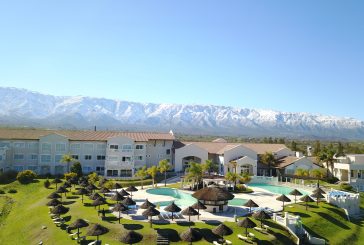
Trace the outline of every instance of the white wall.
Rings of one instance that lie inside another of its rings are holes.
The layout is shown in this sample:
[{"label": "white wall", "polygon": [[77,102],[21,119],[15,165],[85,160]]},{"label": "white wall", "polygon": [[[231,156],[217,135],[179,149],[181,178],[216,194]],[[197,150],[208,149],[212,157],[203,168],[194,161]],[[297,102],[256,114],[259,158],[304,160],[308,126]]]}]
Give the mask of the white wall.
[{"label": "white wall", "polygon": [[317,169],[321,168],[312,162],[312,161],[305,157],[302,158],[297,160],[297,161],[290,165],[285,168],[285,173],[288,174],[294,174],[296,170],[297,169],[301,169],[310,170]]},{"label": "white wall", "polygon": [[208,158],[208,152],[204,149],[197,146],[193,144],[189,144],[185,146],[177,149],[175,151],[175,171],[181,171],[183,168],[183,164],[182,162],[183,158],[190,156],[194,156],[199,158],[201,159],[201,163],[204,163]]}]

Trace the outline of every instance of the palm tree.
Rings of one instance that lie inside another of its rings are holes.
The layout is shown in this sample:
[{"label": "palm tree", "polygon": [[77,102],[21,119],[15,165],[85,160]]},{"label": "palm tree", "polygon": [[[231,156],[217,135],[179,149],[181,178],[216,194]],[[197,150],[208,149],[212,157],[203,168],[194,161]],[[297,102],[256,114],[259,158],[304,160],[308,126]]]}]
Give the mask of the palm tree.
[{"label": "palm tree", "polygon": [[322,163],[326,163],[327,172],[327,176],[325,177],[329,178],[329,167],[331,168],[331,172],[333,175],[334,163],[334,159],[336,152],[331,144],[329,147],[324,147],[324,149],[322,150],[318,156],[318,158]]},{"label": "palm tree", "polygon": [[70,164],[71,162],[75,162],[75,159],[69,154],[64,154],[61,159],[60,162],[62,163],[66,163],[67,165],[67,172],[70,172]]},{"label": "palm tree", "polygon": [[230,161],[229,163],[232,167],[234,170],[235,175],[237,172],[237,162],[235,161]]},{"label": "palm tree", "polygon": [[202,171],[204,172],[208,172],[208,175],[210,175],[210,173],[213,167],[213,163],[212,160],[206,160],[204,164],[202,164]]},{"label": "palm tree", "polygon": [[261,157],[260,159],[262,163],[266,164],[267,166],[268,164],[269,174],[270,176],[271,174],[271,166],[274,165],[275,165],[276,161],[274,154],[271,152],[265,152]]},{"label": "palm tree", "polygon": [[153,166],[149,168],[148,167],[147,172],[152,178],[153,184],[153,188],[155,185],[155,176],[156,176],[158,171],[158,167],[157,166]]},{"label": "palm tree", "polygon": [[188,169],[187,168],[188,173],[187,175],[187,179],[192,179],[194,183],[194,187],[195,186],[197,182],[197,190],[199,185],[199,184],[202,178],[203,172],[202,173],[202,168],[201,164],[194,162],[190,162]]},{"label": "palm tree", "polygon": [[169,159],[164,159],[160,161],[159,164],[159,170],[162,175],[164,173],[165,180],[164,178],[165,185],[166,187],[166,176],[167,178],[166,174],[167,172],[171,167],[171,165],[169,163]]},{"label": "palm tree", "polygon": [[137,178],[138,176],[141,181],[141,189],[143,189],[144,180],[146,177],[148,175],[146,166],[144,166],[138,170],[135,174],[135,175]]},{"label": "palm tree", "polygon": [[236,187],[236,182],[239,178],[239,175],[235,173],[231,172],[227,172],[226,176],[225,174],[225,179],[229,181],[234,183],[233,187],[234,191]]}]

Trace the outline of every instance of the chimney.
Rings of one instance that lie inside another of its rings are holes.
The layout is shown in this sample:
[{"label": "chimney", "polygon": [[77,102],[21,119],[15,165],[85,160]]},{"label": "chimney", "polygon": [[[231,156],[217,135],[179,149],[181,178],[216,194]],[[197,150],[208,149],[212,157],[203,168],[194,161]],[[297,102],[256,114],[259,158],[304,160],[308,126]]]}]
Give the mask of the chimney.
[{"label": "chimney", "polygon": [[97,131],[97,127],[95,125],[94,127],[94,131]]}]

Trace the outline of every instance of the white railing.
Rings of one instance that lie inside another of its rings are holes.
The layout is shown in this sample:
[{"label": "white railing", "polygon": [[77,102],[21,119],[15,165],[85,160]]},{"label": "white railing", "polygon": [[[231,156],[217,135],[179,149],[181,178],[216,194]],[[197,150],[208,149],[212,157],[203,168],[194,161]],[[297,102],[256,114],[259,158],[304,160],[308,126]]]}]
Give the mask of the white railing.
[{"label": "white railing", "polygon": [[251,183],[273,183],[277,184],[278,182],[278,177],[261,176],[252,176],[252,178],[250,182]]}]

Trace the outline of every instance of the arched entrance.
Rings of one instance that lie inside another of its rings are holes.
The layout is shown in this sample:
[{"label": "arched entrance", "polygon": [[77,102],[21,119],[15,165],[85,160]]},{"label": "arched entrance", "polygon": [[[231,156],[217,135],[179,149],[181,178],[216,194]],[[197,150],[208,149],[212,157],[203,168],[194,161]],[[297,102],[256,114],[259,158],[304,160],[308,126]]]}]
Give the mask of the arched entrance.
[{"label": "arched entrance", "polygon": [[184,157],[182,160],[183,171],[188,167],[191,162],[201,163],[202,161],[200,160],[202,159],[196,156],[186,156],[188,157]]}]

